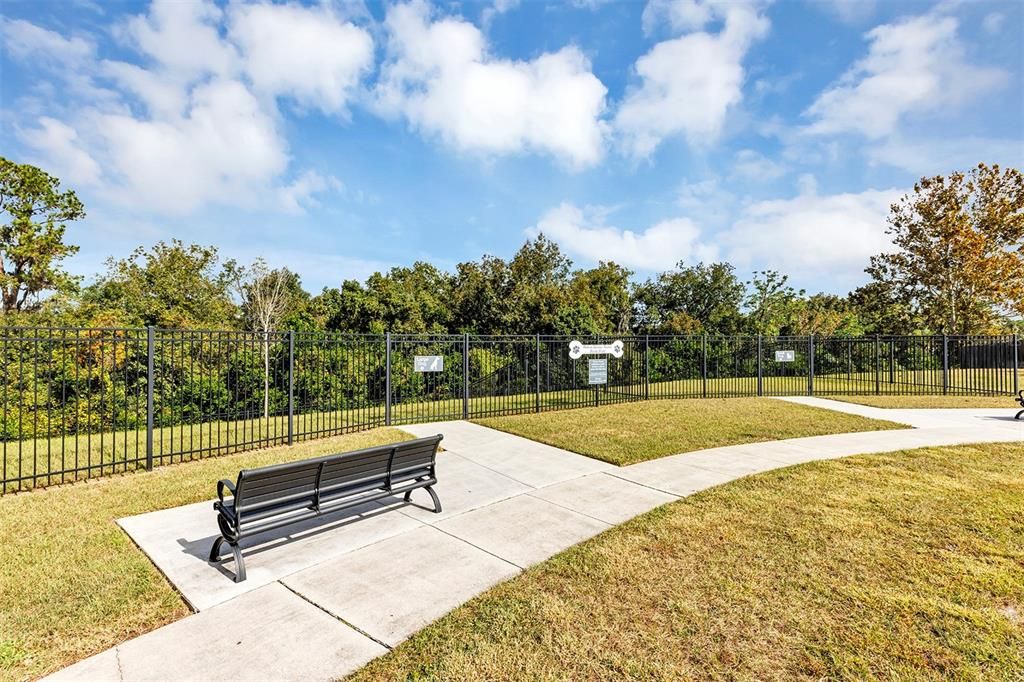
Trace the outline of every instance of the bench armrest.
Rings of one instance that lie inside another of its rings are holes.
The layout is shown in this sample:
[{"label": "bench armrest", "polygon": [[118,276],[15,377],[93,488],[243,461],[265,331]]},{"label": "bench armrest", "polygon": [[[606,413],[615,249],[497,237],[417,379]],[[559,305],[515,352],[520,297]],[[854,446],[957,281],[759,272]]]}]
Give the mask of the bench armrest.
[{"label": "bench armrest", "polygon": [[221,479],[217,484],[217,495],[221,502],[225,501],[224,500],[224,490],[225,486],[228,489],[232,496],[234,496],[236,492],[235,486],[231,481],[226,479]]}]

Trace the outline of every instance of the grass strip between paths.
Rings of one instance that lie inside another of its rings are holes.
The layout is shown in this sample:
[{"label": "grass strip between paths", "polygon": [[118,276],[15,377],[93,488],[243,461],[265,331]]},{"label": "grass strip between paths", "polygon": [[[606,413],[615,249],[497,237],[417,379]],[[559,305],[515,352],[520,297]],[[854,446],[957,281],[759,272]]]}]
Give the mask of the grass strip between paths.
[{"label": "grass strip between paths", "polygon": [[767,398],[729,398],[696,400],[663,400],[475,420],[479,424],[606,461],[619,466],[679,453],[715,447],[790,438],[852,432],[908,428],[900,424]]},{"label": "grass strip between paths", "polygon": [[963,396],[943,395],[933,396],[909,395],[902,396],[844,395],[836,396],[822,396],[829,399],[881,408],[930,409],[949,408],[1003,408],[1010,412],[1021,409],[1012,396]]}]

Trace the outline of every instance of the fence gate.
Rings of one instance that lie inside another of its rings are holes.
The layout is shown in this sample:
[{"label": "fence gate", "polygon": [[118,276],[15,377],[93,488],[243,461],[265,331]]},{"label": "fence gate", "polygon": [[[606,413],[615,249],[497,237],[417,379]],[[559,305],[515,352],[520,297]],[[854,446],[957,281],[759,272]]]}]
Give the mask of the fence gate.
[{"label": "fence gate", "polygon": [[386,353],[386,371],[387,377],[385,419],[388,424],[400,424],[461,419],[466,416],[465,364],[468,339],[463,335],[393,335],[388,335]]}]

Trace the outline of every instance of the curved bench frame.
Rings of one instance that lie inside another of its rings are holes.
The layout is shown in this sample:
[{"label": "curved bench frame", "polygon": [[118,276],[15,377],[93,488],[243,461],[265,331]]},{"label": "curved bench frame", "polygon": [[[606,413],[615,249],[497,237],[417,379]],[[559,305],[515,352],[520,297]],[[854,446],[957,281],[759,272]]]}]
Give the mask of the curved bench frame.
[{"label": "curved bench frame", "polygon": [[[220,562],[224,543],[230,545],[235,563],[235,582],[243,582],[247,577],[239,542],[246,537],[403,493],[404,503],[411,504],[412,491],[422,488],[430,495],[436,514],[442,511],[441,503],[433,487],[436,483],[436,454],[442,439],[440,435],[339,454],[240,471],[236,482],[222,480],[217,483],[218,500],[214,503],[220,535],[215,540],[208,556],[211,563]],[[225,499],[225,490],[231,495]]]},{"label": "curved bench frame", "polygon": [[[1018,396],[1015,400],[1023,407],[1024,407],[1024,388],[1018,392]],[[1014,419],[1017,420],[1021,419],[1022,416],[1024,416],[1024,409],[1022,409],[1015,415]]]}]

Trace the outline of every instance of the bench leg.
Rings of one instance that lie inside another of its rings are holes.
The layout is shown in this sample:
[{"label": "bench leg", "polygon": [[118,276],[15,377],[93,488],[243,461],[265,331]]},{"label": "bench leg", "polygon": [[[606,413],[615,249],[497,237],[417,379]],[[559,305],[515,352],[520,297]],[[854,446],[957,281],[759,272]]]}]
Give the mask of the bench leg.
[{"label": "bench leg", "polygon": [[1021,419],[1022,415],[1024,415],[1024,410],[1020,410],[1015,416],[1014,419],[1017,420]]},{"label": "bench leg", "polygon": [[434,511],[436,513],[441,513],[442,509],[439,499],[432,486],[426,486],[425,489],[431,497],[435,508]]},{"label": "bench leg", "polygon": [[[234,579],[235,582],[241,582],[246,579],[246,575],[244,563],[239,545],[229,543],[233,552],[236,568],[236,575]],[[220,561],[222,544],[226,541],[221,535],[215,541],[211,549],[209,557],[209,561],[213,563]]]},{"label": "bench leg", "polygon": [[[441,505],[438,497],[431,486],[426,486],[425,489],[431,497],[435,508],[433,512],[438,513],[442,511]],[[410,503],[413,490],[410,490],[405,493],[404,498],[405,503]]]},{"label": "bench leg", "polygon": [[244,562],[240,548],[238,544],[233,544],[231,545],[233,552],[236,566],[234,582],[239,583],[246,580],[246,574]]}]

